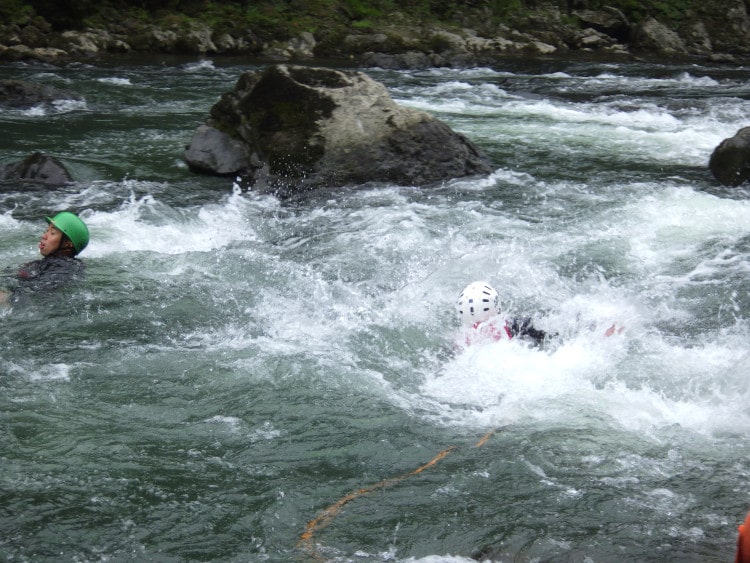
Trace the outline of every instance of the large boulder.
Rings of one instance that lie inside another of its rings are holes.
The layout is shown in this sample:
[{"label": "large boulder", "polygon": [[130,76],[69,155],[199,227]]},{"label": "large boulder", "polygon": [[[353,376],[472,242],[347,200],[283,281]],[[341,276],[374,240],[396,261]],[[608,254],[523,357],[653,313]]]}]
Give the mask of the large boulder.
[{"label": "large boulder", "polygon": [[[750,50],[750,16],[744,0],[705,0],[692,3],[688,18],[680,32],[686,39],[689,45],[698,41],[698,48],[695,52],[731,53],[737,55],[746,55]],[[696,39],[696,29],[699,35]]]},{"label": "large boulder", "polygon": [[710,157],[709,168],[718,181],[725,185],[735,187],[747,182],[750,178],[750,127],[743,127],[733,137],[725,139],[717,146]]},{"label": "large boulder", "polygon": [[0,180],[4,181],[19,180],[33,181],[51,185],[61,185],[72,181],[72,178],[63,163],[56,158],[42,153],[36,152],[19,162],[8,164],[3,167],[0,171]]},{"label": "large boulder", "polygon": [[394,102],[383,85],[361,72],[275,64],[260,72],[243,73],[233,91],[226,93],[212,109],[207,123],[198,129],[185,153],[185,159],[192,170],[198,172],[239,176],[245,185],[287,196],[318,187],[332,187],[373,182],[387,182],[405,185],[424,186],[448,179],[490,173],[491,168],[487,159],[475,145],[433,116],[421,111],[400,106]]},{"label": "large boulder", "polygon": [[684,42],[679,35],[657,20],[650,17],[641,22],[634,32],[633,44],[636,49],[643,51],[661,55],[687,55],[687,50]]},{"label": "large boulder", "polygon": [[8,80],[0,80],[0,108],[10,108],[27,109],[39,105],[48,105],[52,106],[55,102],[67,100],[82,100],[81,96],[73,92],[47,85],[28,81],[7,79]]}]

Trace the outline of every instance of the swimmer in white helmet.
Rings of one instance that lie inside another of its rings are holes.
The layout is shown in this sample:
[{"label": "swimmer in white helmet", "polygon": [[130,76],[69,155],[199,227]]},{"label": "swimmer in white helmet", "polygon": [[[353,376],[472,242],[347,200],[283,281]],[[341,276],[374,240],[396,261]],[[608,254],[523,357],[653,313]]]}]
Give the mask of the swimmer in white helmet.
[{"label": "swimmer in white helmet", "polygon": [[496,290],[485,281],[476,281],[465,287],[458,297],[456,304],[456,310],[463,325],[472,329],[466,334],[467,345],[483,340],[492,340],[511,339],[515,337],[525,338],[539,345],[549,338],[547,332],[532,327],[530,318],[507,319],[502,317],[499,302],[499,296]]},{"label": "swimmer in white helmet", "polygon": [[[456,311],[464,326],[471,329],[466,332],[466,345],[487,340],[511,339],[517,337],[526,339],[538,345],[542,345],[546,341],[557,334],[550,334],[532,326],[530,317],[508,319],[501,315],[498,292],[485,281],[476,281],[465,287],[459,295],[456,304]],[[624,327],[618,323],[613,323],[604,333],[605,337],[622,333]]]}]

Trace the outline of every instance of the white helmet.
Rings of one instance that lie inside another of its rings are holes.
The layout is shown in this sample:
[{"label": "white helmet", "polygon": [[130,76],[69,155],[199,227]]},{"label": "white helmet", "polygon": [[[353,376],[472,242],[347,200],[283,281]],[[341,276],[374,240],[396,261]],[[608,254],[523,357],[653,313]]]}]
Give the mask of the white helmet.
[{"label": "white helmet", "polygon": [[484,321],[500,313],[499,300],[499,296],[496,290],[490,286],[487,282],[481,281],[477,281],[468,285],[460,294],[456,303],[456,309],[459,317],[465,325],[472,325],[478,322]]}]

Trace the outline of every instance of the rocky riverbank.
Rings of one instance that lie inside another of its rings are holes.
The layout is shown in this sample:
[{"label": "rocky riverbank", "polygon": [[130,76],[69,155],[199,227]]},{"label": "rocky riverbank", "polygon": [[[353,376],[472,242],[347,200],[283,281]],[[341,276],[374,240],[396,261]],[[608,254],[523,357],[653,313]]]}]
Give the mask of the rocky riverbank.
[{"label": "rocky riverbank", "polygon": [[743,0],[707,0],[685,17],[679,25],[668,25],[651,16],[633,24],[622,12],[612,8],[563,12],[552,3],[527,12],[510,26],[498,24],[465,26],[407,21],[399,13],[385,22],[362,29],[355,27],[333,33],[322,28],[315,32],[303,31],[288,38],[270,39],[249,28],[184,20],[174,23],[157,23],[127,18],[114,18],[105,25],[78,30],[55,31],[43,18],[35,17],[21,24],[0,25],[0,61],[38,60],[56,62],[102,57],[113,54],[169,54],[207,56],[245,56],[276,62],[310,62],[314,60],[337,61],[364,67],[373,66],[392,68],[458,67],[492,64],[500,58],[575,53],[586,53],[608,57],[640,57],[695,58],[721,63],[735,63],[750,59],[750,20]]}]

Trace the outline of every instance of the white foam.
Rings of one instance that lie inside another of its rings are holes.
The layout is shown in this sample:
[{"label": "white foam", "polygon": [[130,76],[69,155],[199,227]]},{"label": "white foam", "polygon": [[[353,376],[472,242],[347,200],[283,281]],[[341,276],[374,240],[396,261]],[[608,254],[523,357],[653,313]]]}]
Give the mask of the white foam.
[{"label": "white foam", "polygon": [[141,252],[146,251],[172,255],[217,250],[239,241],[248,242],[256,239],[254,226],[247,218],[247,207],[266,204],[260,199],[251,200],[235,193],[216,204],[210,204],[197,209],[184,209],[171,207],[161,202],[155,196],[131,197],[120,209],[113,211],[92,211],[81,214],[91,231],[91,241],[85,256],[100,257],[115,252]]},{"label": "white foam", "polygon": [[56,363],[37,365],[33,361],[15,362],[10,362],[0,361],[4,373],[20,376],[36,382],[45,381],[70,381],[70,376],[71,366],[63,363]]},{"label": "white foam", "polygon": [[[441,115],[450,121],[459,120],[453,125],[461,131],[470,129],[473,135],[501,142],[517,138],[525,142],[536,139],[541,146],[553,143],[559,146],[591,146],[585,150],[596,150],[602,139],[607,138],[607,150],[644,160],[704,166],[713,150],[722,140],[735,134],[747,112],[747,105],[740,92],[737,99],[721,98],[705,109],[699,102],[693,107],[686,103],[675,109],[663,102],[663,97],[652,98],[643,91],[660,92],[673,89],[690,97],[690,89],[702,93],[713,88],[721,90],[723,97],[729,85],[722,84],[713,78],[682,73],[668,78],[636,78],[605,72],[595,78],[558,72],[541,76],[550,83],[549,94],[535,94],[533,84],[531,93],[507,91],[492,83],[471,84],[462,80],[449,80],[416,88],[399,87],[399,103]],[[558,94],[591,92],[592,88],[620,93],[584,102],[570,101]],[[524,76],[523,80],[534,81],[541,77]]]},{"label": "white foam", "polygon": [[634,259],[643,264],[644,268],[658,275],[659,269],[669,266],[677,259],[694,256],[698,248],[709,240],[717,238],[739,239],[750,233],[750,202],[725,199],[703,192],[699,192],[688,186],[668,186],[625,206],[621,230],[628,233],[628,238]]},{"label": "white foam", "polygon": [[204,59],[198,62],[188,63],[182,66],[183,70],[190,73],[197,72],[203,72],[207,70],[215,70],[215,66],[213,61],[209,59]]},{"label": "white foam", "polygon": [[118,86],[132,86],[133,84],[130,78],[122,77],[103,77],[96,80],[102,83],[115,85]]},{"label": "white foam", "polygon": [[[544,351],[518,340],[486,343],[464,348],[437,373],[426,375],[421,391],[425,397],[439,401],[443,406],[434,416],[444,423],[489,427],[529,419],[568,424],[594,417],[622,429],[641,434],[676,425],[700,433],[735,432],[749,427],[750,413],[746,409],[748,390],[744,370],[750,360],[742,343],[717,341],[690,348],[669,344],[653,334],[645,332],[642,325],[623,323],[624,332],[608,337],[603,335],[606,322],[592,328],[583,323],[578,334],[568,334],[560,344]],[[634,355],[633,348],[640,348],[640,354]]]}]

